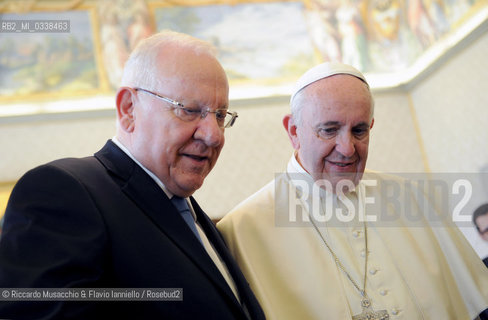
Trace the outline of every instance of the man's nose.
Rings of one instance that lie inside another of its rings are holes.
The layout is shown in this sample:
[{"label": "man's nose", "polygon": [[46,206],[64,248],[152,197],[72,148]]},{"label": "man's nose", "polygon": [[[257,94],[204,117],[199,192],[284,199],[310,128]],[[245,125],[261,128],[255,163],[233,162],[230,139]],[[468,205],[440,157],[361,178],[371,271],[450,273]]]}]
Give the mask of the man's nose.
[{"label": "man's nose", "polygon": [[195,139],[202,140],[207,146],[212,147],[217,147],[224,143],[224,129],[220,127],[217,121],[215,113],[209,113],[204,118],[199,120],[198,127],[194,135]]},{"label": "man's nose", "polygon": [[341,154],[346,157],[351,157],[353,156],[355,152],[354,138],[350,133],[346,133],[338,136],[336,140],[336,150]]}]

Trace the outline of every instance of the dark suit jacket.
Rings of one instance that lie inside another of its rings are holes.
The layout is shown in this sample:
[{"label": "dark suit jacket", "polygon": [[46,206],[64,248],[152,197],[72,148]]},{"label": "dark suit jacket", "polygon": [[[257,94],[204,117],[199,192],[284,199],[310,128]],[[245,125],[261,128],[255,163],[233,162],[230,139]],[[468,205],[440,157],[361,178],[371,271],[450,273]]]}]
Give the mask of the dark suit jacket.
[{"label": "dark suit jacket", "polygon": [[[245,319],[246,315],[224,279],[206,252],[162,190],[142,169],[110,140],[94,157],[58,160],[31,170],[20,179],[12,192],[7,208],[4,228],[0,244],[0,288],[59,288],[66,287],[91,288],[183,288],[183,301],[129,302],[38,302],[0,302],[0,318],[26,319],[59,318],[95,319],[99,318],[166,319]],[[265,317],[247,283],[213,224],[192,197],[191,201],[201,226],[226,264],[238,288],[242,302],[253,320]]]}]

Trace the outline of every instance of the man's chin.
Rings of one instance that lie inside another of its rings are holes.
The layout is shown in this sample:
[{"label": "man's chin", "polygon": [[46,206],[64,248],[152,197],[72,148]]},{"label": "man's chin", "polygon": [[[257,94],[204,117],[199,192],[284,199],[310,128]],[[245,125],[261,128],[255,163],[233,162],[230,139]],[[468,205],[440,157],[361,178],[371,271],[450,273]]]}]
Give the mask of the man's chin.
[{"label": "man's chin", "polygon": [[324,173],[319,175],[315,178],[315,182],[319,184],[323,188],[330,192],[335,193],[341,192],[342,193],[346,193],[351,190],[353,190],[358,183],[362,175],[361,173],[353,172],[343,172],[339,173]]},{"label": "man's chin", "polygon": [[185,176],[178,179],[176,179],[176,184],[178,189],[185,194],[185,198],[186,197],[192,194],[202,186],[205,178],[205,176],[198,175],[194,174],[190,174]]}]

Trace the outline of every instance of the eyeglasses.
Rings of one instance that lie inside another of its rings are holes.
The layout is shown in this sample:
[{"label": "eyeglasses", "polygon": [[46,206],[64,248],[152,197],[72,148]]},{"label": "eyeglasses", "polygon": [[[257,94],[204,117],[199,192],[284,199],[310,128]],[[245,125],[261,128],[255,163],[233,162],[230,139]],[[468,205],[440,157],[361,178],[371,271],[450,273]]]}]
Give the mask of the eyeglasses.
[{"label": "eyeglasses", "polygon": [[181,103],[179,102],[142,88],[133,88],[137,91],[142,91],[146,93],[150,94],[159,99],[171,104],[176,116],[183,121],[187,122],[191,122],[199,119],[203,119],[210,113],[214,113],[218,124],[220,128],[229,128],[233,126],[238,116],[237,112],[232,112],[225,109],[218,109],[214,111],[210,110],[209,108],[205,109],[193,109],[186,107]]}]

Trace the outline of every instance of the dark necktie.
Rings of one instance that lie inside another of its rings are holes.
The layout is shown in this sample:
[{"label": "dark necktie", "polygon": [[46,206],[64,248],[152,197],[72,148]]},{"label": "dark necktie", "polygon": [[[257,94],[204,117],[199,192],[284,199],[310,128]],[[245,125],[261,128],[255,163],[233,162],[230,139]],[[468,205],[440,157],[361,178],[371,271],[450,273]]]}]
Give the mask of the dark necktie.
[{"label": "dark necktie", "polygon": [[187,224],[193,232],[199,241],[202,243],[202,241],[197,230],[196,224],[187,202],[185,199],[178,196],[173,196],[171,200]]}]

